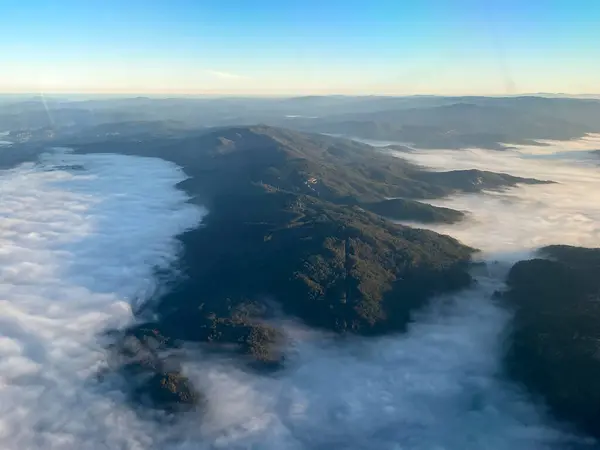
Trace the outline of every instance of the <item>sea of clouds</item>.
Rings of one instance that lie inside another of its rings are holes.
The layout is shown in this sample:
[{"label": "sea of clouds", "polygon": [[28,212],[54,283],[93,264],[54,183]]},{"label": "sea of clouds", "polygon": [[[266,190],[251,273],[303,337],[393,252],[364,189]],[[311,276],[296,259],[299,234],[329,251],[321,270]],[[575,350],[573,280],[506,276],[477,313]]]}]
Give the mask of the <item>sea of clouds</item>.
[{"label": "sea of clouds", "polygon": [[124,325],[132,320],[132,304],[151,295],[156,288],[154,270],[169,268],[176,259],[178,248],[175,235],[199,223],[202,212],[186,203],[187,197],[173,185],[184,179],[183,173],[174,166],[159,160],[112,155],[72,155],[59,150],[43,157],[39,164],[28,163],[0,173],[0,449],[31,449],[146,448],[150,442],[145,426],[140,424],[117,390],[109,392],[95,381],[96,374],[106,363],[106,353],[97,336],[106,328]]},{"label": "sea of clouds", "polygon": [[575,141],[541,141],[544,146],[516,146],[506,151],[493,151],[477,149],[455,150],[416,150],[396,155],[435,170],[477,169],[508,173],[512,175],[554,181],[556,184],[534,185],[524,185],[501,192],[489,192],[482,194],[457,195],[428,203],[471,212],[470,218],[462,223],[451,226],[437,226],[429,227],[436,231],[449,234],[492,255],[509,261],[528,256],[530,252],[546,245],[561,244],[595,247],[600,246],[600,157],[592,152],[600,148],[600,134],[594,134]]},{"label": "sea of clouds", "polygon": [[184,175],[171,164],[154,159],[109,155],[71,155],[60,151],[45,156],[39,164],[25,164],[0,174],[0,447],[8,449],[144,449],[457,449],[503,449],[589,448],[595,445],[547,417],[545,409],[501,376],[502,335],[511,315],[489,299],[513,261],[542,245],[557,243],[596,246],[600,235],[600,169],[579,157],[547,156],[590,149],[599,142],[593,136],[586,141],[550,143],[545,147],[520,147],[502,152],[482,150],[420,150],[400,155],[438,170],[477,168],[553,180],[558,184],[519,187],[500,193],[456,196],[433,203],[468,211],[471,217],[459,225],[432,227],[482,249],[486,258],[501,261],[478,274],[478,287],[443,299],[418,314],[407,334],[377,339],[348,339],[340,341],[283,318],[280,324],[290,336],[289,361],[284,370],[269,377],[249,372],[230,359],[207,355],[191,347],[185,353],[184,371],[208,398],[207,409],[184,414],[172,421],[154,421],[131,409],[120,390],[96,381],[96,375],[106,364],[106,351],[96,336],[105,329],[133,321],[131,305],[150,297],[157,290],[156,268],[168,268],[177,260],[177,234],[198,224],[204,212],[186,202],[186,196],[174,187]]}]

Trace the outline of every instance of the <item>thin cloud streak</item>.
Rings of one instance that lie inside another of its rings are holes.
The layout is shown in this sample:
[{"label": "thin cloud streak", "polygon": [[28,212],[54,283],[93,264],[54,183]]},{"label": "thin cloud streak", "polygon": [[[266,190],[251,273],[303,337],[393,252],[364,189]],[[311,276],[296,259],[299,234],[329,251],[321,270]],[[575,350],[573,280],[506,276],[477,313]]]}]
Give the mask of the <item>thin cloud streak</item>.
[{"label": "thin cloud streak", "polygon": [[228,72],[219,71],[213,70],[205,70],[206,73],[218,78],[225,79],[233,80],[240,79],[247,79],[248,77],[241,75]]}]

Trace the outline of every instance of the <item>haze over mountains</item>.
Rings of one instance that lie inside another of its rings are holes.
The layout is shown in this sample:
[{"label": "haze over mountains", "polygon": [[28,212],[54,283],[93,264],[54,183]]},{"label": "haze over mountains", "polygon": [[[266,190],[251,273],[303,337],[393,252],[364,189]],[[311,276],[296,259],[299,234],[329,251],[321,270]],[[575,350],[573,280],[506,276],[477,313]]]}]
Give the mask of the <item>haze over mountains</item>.
[{"label": "haze over mountains", "polygon": [[308,131],[332,133],[368,139],[399,141],[425,148],[451,148],[478,147],[501,149],[508,143],[529,143],[537,139],[571,139],[581,137],[590,132],[599,132],[600,100],[584,99],[532,97],[438,97],[434,96],[386,97],[308,96],[309,97],[260,99],[248,98],[176,98],[166,99],[141,97],[105,100],[101,99],[72,101],[44,97],[4,104],[0,116],[0,122],[9,130],[35,129],[69,132],[70,127],[100,127],[94,131],[100,134],[106,133],[112,124],[114,131],[130,134],[147,131],[160,134],[207,127],[263,123]]},{"label": "haze over mountains", "polygon": [[33,99],[0,105],[0,171],[2,260],[3,326],[0,401],[2,408],[0,442],[7,448],[118,448],[391,448],[597,448],[598,410],[596,339],[598,250],[593,250],[600,238],[600,202],[593,188],[600,183],[598,165],[592,162],[600,140],[600,100],[530,97],[330,97],[277,99]]}]

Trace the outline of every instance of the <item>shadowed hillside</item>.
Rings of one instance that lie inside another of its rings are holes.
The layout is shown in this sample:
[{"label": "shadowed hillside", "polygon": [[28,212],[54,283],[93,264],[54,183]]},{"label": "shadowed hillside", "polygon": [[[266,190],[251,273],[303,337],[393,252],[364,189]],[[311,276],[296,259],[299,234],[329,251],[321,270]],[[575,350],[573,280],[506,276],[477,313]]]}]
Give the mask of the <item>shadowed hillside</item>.
[{"label": "shadowed hillside", "polygon": [[600,438],[600,346],[600,250],[565,246],[551,246],[541,249],[541,255],[547,258],[519,262],[510,271],[507,282],[509,290],[501,296],[515,311],[505,362],[509,374],[522,383],[532,392],[541,397],[558,417],[571,421],[588,433]]}]

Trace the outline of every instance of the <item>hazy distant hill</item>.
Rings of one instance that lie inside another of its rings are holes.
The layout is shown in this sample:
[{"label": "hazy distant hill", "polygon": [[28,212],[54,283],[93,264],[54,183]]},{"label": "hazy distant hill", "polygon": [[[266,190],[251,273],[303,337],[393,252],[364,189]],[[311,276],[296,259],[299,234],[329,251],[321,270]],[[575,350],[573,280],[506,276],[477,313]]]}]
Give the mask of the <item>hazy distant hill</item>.
[{"label": "hazy distant hill", "polygon": [[70,133],[107,124],[112,127],[119,127],[127,134],[126,127],[170,121],[170,126],[159,125],[154,133],[170,134],[172,128],[191,130],[218,126],[245,125],[260,123],[302,130],[339,134],[370,139],[409,142],[416,146],[427,148],[460,148],[476,146],[495,149],[503,148],[502,143],[521,143],[539,139],[568,139],[580,137],[589,132],[600,132],[600,101],[593,99],[554,98],[542,97],[447,97],[425,96],[394,97],[374,96],[357,97],[347,96],[308,96],[291,98],[214,98],[202,97],[156,98],[143,97],[129,98],[95,98],[90,100],[36,97],[5,102],[0,109],[0,131],[47,129],[55,133]]},{"label": "hazy distant hill", "polygon": [[335,117],[330,116],[318,121],[297,121],[296,126],[309,130],[358,137],[367,139],[405,142],[423,148],[451,148],[480,147],[494,149],[502,149],[505,143],[531,143],[536,139],[555,139],[560,140],[578,138],[590,132],[600,131],[600,102],[593,100],[552,99],[538,98],[515,98],[489,99],[469,99],[448,105],[423,108],[400,109],[363,113],[350,113]]}]

